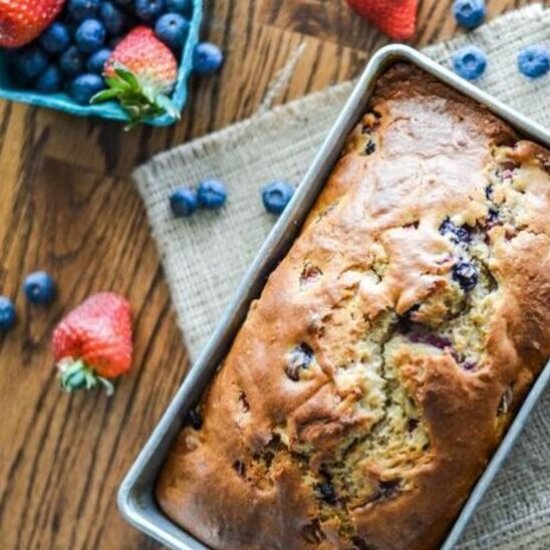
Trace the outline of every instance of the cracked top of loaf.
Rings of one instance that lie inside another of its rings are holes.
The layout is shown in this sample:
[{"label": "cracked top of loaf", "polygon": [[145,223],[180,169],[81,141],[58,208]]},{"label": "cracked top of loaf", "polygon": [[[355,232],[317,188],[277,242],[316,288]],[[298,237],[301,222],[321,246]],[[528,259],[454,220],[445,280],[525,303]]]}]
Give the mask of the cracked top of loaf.
[{"label": "cracked top of loaf", "polygon": [[255,301],[217,377],[171,451],[158,483],[157,496],[162,509],[173,519],[211,547],[219,549],[434,549],[441,543],[502,436],[520,402],[550,353],[550,153],[538,145],[518,138],[512,129],[484,108],[408,64],[396,64],[379,79],[367,112],[350,136],[341,157],[290,252],[271,275],[259,300]]}]

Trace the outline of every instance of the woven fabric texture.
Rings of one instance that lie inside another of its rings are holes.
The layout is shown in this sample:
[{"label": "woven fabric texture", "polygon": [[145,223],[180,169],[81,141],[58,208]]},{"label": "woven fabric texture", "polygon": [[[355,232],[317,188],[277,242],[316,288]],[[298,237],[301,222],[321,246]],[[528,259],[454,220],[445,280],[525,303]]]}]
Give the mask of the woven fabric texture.
[{"label": "woven fabric texture", "polygon": [[[275,221],[273,217],[265,212],[260,199],[260,187],[276,178],[298,183],[350,92],[353,83],[345,83],[268,111],[219,132],[159,155],[135,172],[134,177],[146,206],[154,237],[158,246],[185,342],[193,359],[206,342],[248,265]],[[550,392],[548,390],[506,465],[478,510],[460,545],[460,549],[550,549]],[[516,58],[519,50],[528,44],[543,43],[550,46],[550,11],[537,4],[501,17],[453,41],[426,48],[425,53],[448,67],[453,52],[467,43],[478,44],[488,55],[488,69],[477,85],[545,126],[550,128],[550,74],[536,81],[530,81],[518,74]],[[168,198],[173,189],[184,184],[193,184],[205,178],[220,178],[227,184],[230,198],[226,207],[220,212],[202,212],[189,219],[174,219],[169,210]]]}]

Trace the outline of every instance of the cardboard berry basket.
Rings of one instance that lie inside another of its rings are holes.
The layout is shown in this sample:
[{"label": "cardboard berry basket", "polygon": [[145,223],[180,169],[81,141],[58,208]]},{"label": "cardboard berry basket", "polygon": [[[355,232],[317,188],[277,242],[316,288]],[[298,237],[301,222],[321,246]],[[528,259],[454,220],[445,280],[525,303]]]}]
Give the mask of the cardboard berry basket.
[{"label": "cardboard berry basket", "polygon": [[[186,414],[195,406],[222,363],[247,314],[251,302],[259,296],[269,275],[291,247],[337,160],[347,137],[364,113],[377,78],[392,64],[403,61],[413,64],[468,97],[482,104],[513,127],[520,134],[550,148],[550,132],[411,48],[392,44],[382,49],[371,59],[349,99],[289,204],[264,243],[205,348],[193,366],[173,400],[121,485],[118,496],[120,510],[129,522],[170,548],[181,550],[205,550],[204,544],[173,522],[162,512],[155,499],[155,487],[157,478],[171,444],[181,428]],[[459,541],[469,521],[503,464],[550,379],[549,361],[530,389],[504,437],[470,494],[441,548],[451,550]]]},{"label": "cardboard berry basket", "polygon": [[[23,89],[15,85],[10,78],[6,65],[6,50],[0,48],[0,99],[23,103],[36,106],[59,110],[70,114],[85,117],[96,117],[124,122],[130,121],[127,116],[117,102],[111,101],[104,104],[84,106],[77,103],[64,93],[47,94],[27,89]],[[181,55],[177,80],[171,99],[177,110],[181,112],[186,104],[188,93],[188,80],[192,69],[194,48],[198,42],[203,13],[203,0],[193,0],[193,11],[188,36]],[[174,123],[178,119],[166,114],[146,121],[146,124],[154,126],[168,126]]]}]

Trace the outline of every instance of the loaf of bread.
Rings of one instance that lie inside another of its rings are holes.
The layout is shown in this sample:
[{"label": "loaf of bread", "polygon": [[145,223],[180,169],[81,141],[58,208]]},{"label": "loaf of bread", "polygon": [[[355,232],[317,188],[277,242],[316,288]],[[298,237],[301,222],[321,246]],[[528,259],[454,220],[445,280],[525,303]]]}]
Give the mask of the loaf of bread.
[{"label": "loaf of bread", "polygon": [[220,371],[172,449],[158,481],[156,498],[167,515],[211,548],[229,550],[359,549],[390,550],[435,549],[441,544],[526,393],[550,355],[550,153],[533,142],[520,140],[509,126],[483,107],[405,62],[392,66],[379,79],[366,114],[349,138],[338,163],[291,250],[270,277],[259,300],[255,301]]}]

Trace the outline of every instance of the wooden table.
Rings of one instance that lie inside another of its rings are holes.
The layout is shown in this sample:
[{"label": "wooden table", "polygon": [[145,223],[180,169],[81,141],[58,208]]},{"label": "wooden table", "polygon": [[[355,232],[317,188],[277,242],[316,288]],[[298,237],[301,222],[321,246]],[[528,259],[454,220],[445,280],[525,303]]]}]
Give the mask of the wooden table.
[{"label": "wooden table", "polygon": [[[284,102],[357,75],[370,53],[389,41],[349,11],[343,0],[207,0],[203,38],[221,44],[228,58],[220,76],[191,81],[191,98],[180,124],[169,129],[140,128],[127,135],[114,123],[82,120],[51,111],[0,102],[0,286],[0,293],[15,297],[19,318],[17,328],[0,340],[0,546],[3,550],[54,549],[145,549],[159,546],[124,522],[116,509],[115,496],[119,483],[183,378],[188,364],[143,206],[129,178],[132,168],[159,151],[213,131],[253,114],[273,77],[294,47],[303,41],[307,47],[287,91],[278,100]],[[89,294],[106,288],[128,295],[135,312],[135,361],[133,373],[120,383],[116,395],[109,400],[102,393],[68,396],[58,391],[50,349],[50,333],[63,314]],[[451,15],[451,0],[424,0],[419,9],[419,26],[412,44],[420,46],[448,38],[458,31]],[[47,309],[27,306],[20,287],[26,273],[43,268],[53,274],[59,285],[59,298]],[[491,17],[524,5],[525,1],[491,0],[489,4]]]}]

